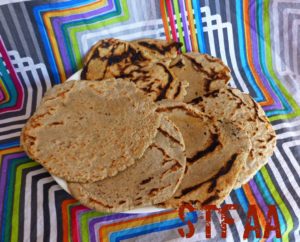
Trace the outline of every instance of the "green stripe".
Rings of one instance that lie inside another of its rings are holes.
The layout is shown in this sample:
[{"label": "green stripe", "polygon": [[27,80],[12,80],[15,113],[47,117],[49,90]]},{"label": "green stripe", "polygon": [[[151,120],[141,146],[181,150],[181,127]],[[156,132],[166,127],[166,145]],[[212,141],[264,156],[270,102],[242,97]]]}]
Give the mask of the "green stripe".
[{"label": "green stripe", "polygon": [[[83,32],[87,30],[93,30],[97,29],[120,22],[125,21],[129,19],[129,14],[126,0],[122,0],[122,8],[117,0],[116,3],[116,7],[117,11],[106,14],[87,20],[76,21],[76,23],[68,23],[63,26],[63,31],[66,38],[66,42],[71,64],[73,68],[78,69],[82,67],[82,59],[79,46],[79,42],[76,35],[79,32]],[[114,17],[122,13],[122,9],[123,9],[124,15],[114,18]],[[111,17],[113,19],[107,19]]]},{"label": "green stripe", "polygon": [[5,220],[4,235],[5,241],[9,241],[9,239],[11,235],[11,227],[12,209],[13,201],[14,189],[15,173],[16,166],[17,166],[25,160],[24,158],[16,158],[18,159],[13,159],[8,162],[12,163],[9,168],[7,180],[8,184],[6,186],[6,198],[4,202],[5,204],[6,216],[2,219]]},{"label": "green stripe", "polygon": [[282,236],[282,240],[284,241],[288,241],[288,237],[289,233],[293,228],[293,220],[291,215],[289,211],[284,202],[277,191],[277,189],[274,185],[270,176],[265,166],[261,169],[261,173],[272,196],[276,203],[280,209],[283,215],[286,222],[287,228],[283,235]]},{"label": "green stripe", "polygon": [[[1,77],[0,75],[0,85],[1,83],[0,88],[3,89],[2,90],[3,96],[4,94],[4,99],[8,97],[8,101],[7,99],[6,102],[2,102],[2,104],[0,101],[0,107],[5,103],[9,101],[10,99],[9,93],[8,92],[8,88],[6,87],[6,83],[4,81]],[[3,87],[2,88],[1,87],[2,84]]]},{"label": "green stripe", "polygon": [[[31,162],[26,162],[25,164],[18,166],[16,173],[16,178],[14,186],[14,192],[13,209],[12,220],[12,224],[11,241],[18,241],[19,229],[19,220],[20,210],[19,212],[20,206],[20,196],[22,185],[22,174],[23,170],[29,168],[34,167],[39,165],[39,164],[33,161]],[[28,161],[28,159],[27,157],[24,159],[22,160]]]},{"label": "green stripe", "polygon": [[105,213],[93,211],[91,211],[83,214],[80,218],[80,220],[81,238],[83,242],[88,242],[90,241],[89,234],[88,224],[90,219],[102,216],[108,215],[111,213]]},{"label": "green stripe", "polygon": [[76,207],[80,205],[80,203],[78,202],[74,202],[76,203],[69,204],[67,207],[67,212],[68,210],[67,214],[68,228],[68,241],[72,241],[72,238],[71,233],[72,229],[78,230],[76,229],[78,228],[72,228],[71,225],[71,211],[73,207]]},{"label": "green stripe", "polygon": [[21,158],[11,159],[9,162],[12,164],[7,168],[9,169],[8,174],[7,180],[6,191],[5,205],[6,215],[3,219],[5,222],[4,231],[4,235],[5,241],[10,239],[12,226],[11,226],[13,222],[12,217],[14,201],[15,185],[16,170],[17,168],[16,167],[23,163],[27,163],[29,159],[28,157],[23,157],[25,158]]},{"label": "green stripe", "polygon": [[3,108],[11,107],[16,105],[17,101],[17,91],[15,87],[15,85],[10,74],[8,72],[9,70],[5,67],[4,63],[5,64],[0,57],[0,71],[2,75],[2,82],[4,85],[4,87],[8,93],[9,99],[7,102],[1,104],[0,107]]},{"label": "green stripe", "polygon": [[175,13],[176,16],[177,28],[179,36],[180,43],[181,41],[183,44],[182,48],[182,52],[186,52],[185,42],[183,37],[182,24],[180,16],[178,1],[176,0],[174,2],[173,0]]},{"label": "green stripe", "polygon": [[272,121],[273,121],[281,119],[288,119],[296,117],[300,115],[300,108],[293,98],[288,92],[284,86],[278,78],[275,73],[272,62],[271,38],[270,29],[270,19],[269,12],[270,0],[265,0],[267,1],[263,1],[264,5],[263,7],[264,9],[263,13],[264,25],[264,30],[266,45],[265,44],[266,56],[266,61],[268,70],[270,74],[275,81],[279,88],[282,92],[291,105],[293,107],[294,111],[293,113],[278,115],[269,118],[271,122]]}]

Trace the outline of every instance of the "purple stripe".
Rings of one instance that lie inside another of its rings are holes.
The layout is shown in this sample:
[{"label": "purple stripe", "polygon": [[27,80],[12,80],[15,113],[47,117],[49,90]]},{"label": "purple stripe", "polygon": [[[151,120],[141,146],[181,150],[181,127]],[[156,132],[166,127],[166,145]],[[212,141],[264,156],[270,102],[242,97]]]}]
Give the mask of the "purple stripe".
[{"label": "purple stripe", "polygon": [[[249,183],[249,184],[254,196],[255,196],[257,202],[261,208],[264,214],[264,217],[267,218],[268,206],[265,201],[261,194],[261,193],[258,188],[257,184],[255,182],[253,178]],[[271,231],[269,238],[265,241],[273,241],[273,238],[275,238],[275,231]]]},{"label": "purple stripe", "polygon": [[95,241],[95,242],[97,241],[96,234],[98,234],[97,227],[95,230],[95,226],[99,225],[99,223],[108,222],[110,221],[115,222],[119,219],[126,218],[138,217],[138,214],[130,214],[120,213],[116,213],[116,214],[100,217],[93,218],[89,220],[89,231],[91,242]]},{"label": "purple stripe", "polygon": [[90,209],[85,207],[78,209],[77,208],[78,205],[77,205],[73,207],[72,206],[71,212],[72,214],[72,210],[75,209],[76,209],[76,216],[77,226],[76,231],[78,239],[79,238],[81,238],[80,233],[81,235],[81,222],[80,224],[81,220],[81,214],[85,214],[87,212],[92,210]]},{"label": "purple stripe", "polygon": [[72,74],[71,72],[72,70],[67,51],[67,48],[65,44],[65,38],[61,29],[62,29],[62,25],[68,22],[75,21],[77,20],[90,18],[101,14],[114,8],[113,1],[114,0],[107,0],[109,4],[103,7],[86,13],[67,16],[61,17],[57,17],[53,18],[52,24],[53,26],[60,52],[61,56],[67,76]]},{"label": "purple stripe", "polygon": [[[191,47],[191,46],[188,30],[187,21],[187,17],[185,13],[185,6],[183,0],[179,0],[179,4],[181,15],[183,25],[184,35],[185,43],[186,47],[186,51],[189,52],[192,50]],[[177,23],[179,29],[179,20]]]},{"label": "purple stripe", "polygon": [[263,211],[265,218],[266,216],[268,211],[268,207],[257,186],[257,185],[253,179],[251,180],[250,180],[249,184],[254,196],[255,196],[256,201],[259,205],[260,206],[262,211]]},{"label": "purple stripe", "polygon": [[[17,158],[24,157],[25,155],[22,151],[21,153],[17,153],[6,155],[4,155],[4,157],[2,160],[2,164],[0,172],[1,176],[0,174],[0,221],[3,221],[2,220],[2,215],[4,203],[4,196],[5,188],[7,180],[7,176],[8,164],[11,159],[15,159]],[[1,222],[0,223],[1,225]]]},{"label": "purple stripe", "polygon": [[[249,184],[255,198],[257,203],[260,207],[264,214],[265,219],[267,216],[268,209],[268,205],[266,204],[264,199],[261,194],[261,193],[258,188],[257,185],[253,179],[251,180],[250,180]],[[272,231],[268,240],[266,241],[272,241],[272,239],[275,235],[275,233],[276,232]]]},{"label": "purple stripe", "polygon": [[256,9],[255,0],[250,0],[250,8],[249,12],[250,20],[250,28],[251,44],[252,48],[253,62],[256,70],[258,74],[264,85],[270,94],[274,102],[275,103],[269,106],[264,106],[263,109],[267,111],[267,110],[282,109],[284,108],[281,103],[277,96],[271,87],[269,82],[263,73],[261,69],[260,63],[258,41],[258,31],[256,25]]}]

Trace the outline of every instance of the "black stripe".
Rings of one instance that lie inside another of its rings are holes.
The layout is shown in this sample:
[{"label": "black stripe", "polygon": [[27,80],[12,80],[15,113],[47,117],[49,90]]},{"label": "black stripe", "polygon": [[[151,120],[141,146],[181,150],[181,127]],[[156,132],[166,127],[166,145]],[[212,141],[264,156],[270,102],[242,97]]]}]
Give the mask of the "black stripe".
[{"label": "black stripe", "polygon": [[51,187],[57,184],[54,180],[53,181],[43,185],[43,193],[44,201],[43,205],[44,225],[44,241],[47,241],[51,242],[50,239],[50,227],[55,225],[53,225],[51,224],[50,217],[49,204],[49,191]]},{"label": "black stripe", "polygon": [[72,196],[67,193],[67,192],[63,190],[58,190],[60,191],[56,191],[55,196],[55,205],[57,217],[57,241],[63,241],[63,233],[68,231],[63,231],[63,223],[66,223],[66,221],[63,221],[62,218],[62,206],[61,208],[62,203],[66,200],[72,199]]},{"label": "black stripe", "polygon": [[22,184],[20,196],[20,205],[19,212],[20,210],[19,228],[19,241],[23,241],[24,239],[24,221],[25,223],[27,218],[25,218],[25,209],[29,209],[26,207],[25,206],[25,196],[29,194],[25,194],[25,190],[26,186],[25,182],[27,176],[30,172],[38,170],[42,168],[43,167],[39,165],[37,166],[36,166],[24,169],[22,173]]},{"label": "black stripe", "polygon": [[[32,185],[31,190],[32,188],[31,199],[31,224],[30,229],[31,233],[30,240],[33,241],[38,241],[37,236],[37,221],[41,218],[37,218],[37,185],[38,181],[42,179],[50,176],[49,173],[45,172],[46,173],[39,174],[35,176],[32,177]],[[44,234],[43,236],[43,242],[44,240]],[[48,203],[48,201],[44,201],[47,203]]]}]

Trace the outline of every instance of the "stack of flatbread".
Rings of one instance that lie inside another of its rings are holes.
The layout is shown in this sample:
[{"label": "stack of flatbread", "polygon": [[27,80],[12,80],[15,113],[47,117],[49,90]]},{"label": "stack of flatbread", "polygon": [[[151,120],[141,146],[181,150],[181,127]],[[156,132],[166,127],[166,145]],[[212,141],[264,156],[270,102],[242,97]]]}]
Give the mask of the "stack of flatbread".
[{"label": "stack of flatbread", "polygon": [[102,211],[117,212],[151,205],[168,208],[178,208],[181,204],[190,203],[198,208],[211,204],[220,205],[231,191],[248,182],[267,161],[272,154],[276,143],[276,135],[262,108],[247,94],[227,86],[231,77],[229,68],[220,60],[205,54],[195,53],[179,54],[180,43],[149,39],[144,39],[128,42],[115,39],[104,39],[95,44],[86,55],[80,81],[70,81],[55,86],[46,93],[39,107],[23,128],[21,136],[21,144],[29,156],[41,164],[52,174],[65,180],[72,195],[86,206]]}]

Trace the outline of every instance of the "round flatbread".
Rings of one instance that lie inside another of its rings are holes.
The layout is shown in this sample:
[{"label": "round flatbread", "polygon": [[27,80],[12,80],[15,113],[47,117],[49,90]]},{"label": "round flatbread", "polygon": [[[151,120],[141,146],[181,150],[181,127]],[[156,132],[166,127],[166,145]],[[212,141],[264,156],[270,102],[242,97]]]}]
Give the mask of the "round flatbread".
[{"label": "round flatbread", "polygon": [[260,105],[247,94],[243,93],[237,89],[227,88],[229,89],[224,88],[193,100],[192,103],[203,112],[223,120],[226,120],[242,126],[247,133],[252,143],[252,148],[246,161],[245,165],[239,175],[237,183],[235,187],[237,188],[251,179],[261,167],[267,163],[268,157],[271,156],[276,145],[276,134],[273,128]]},{"label": "round flatbread", "polygon": [[214,204],[219,205],[229,194],[235,185],[239,173],[249,153],[250,147],[250,142],[248,137],[244,131],[239,127],[230,123],[218,121],[200,112],[193,106],[177,102],[178,103],[165,100],[159,103],[158,111],[167,116],[170,120],[174,122],[181,132],[186,146],[186,151],[187,163],[184,177],[180,185],[172,199],[160,204],[164,207],[178,208],[182,203],[190,203],[199,208],[209,204]]},{"label": "round flatbread", "polygon": [[69,183],[68,186],[71,194],[83,204],[90,208],[94,208],[99,211],[112,212],[118,212],[159,203],[171,198],[182,179],[186,163],[184,152],[184,145],[182,136],[174,124],[167,119],[162,118],[161,125],[153,142],[146,150],[142,158],[136,161],[134,165],[112,177],[97,182],[84,184],[80,183]]},{"label": "round flatbread", "polygon": [[206,94],[219,89],[227,85],[231,77],[229,68],[219,59],[208,55],[194,52],[178,55],[169,65],[170,70],[175,74],[179,81],[187,80],[189,84],[186,90],[187,94],[184,98],[184,102],[188,102],[199,96]]},{"label": "round flatbread", "polygon": [[141,157],[156,135],[160,123],[161,115],[155,111],[156,105],[131,83],[123,80],[110,79],[101,82],[95,81],[72,81],[57,85],[47,92],[39,108],[26,124],[22,131],[21,140],[24,149],[30,157],[40,163],[51,173],[68,181],[80,182],[97,181],[116,174],[134,164],[135,160]]},{"label": "round flatbread", "polygon": [[159,39],[155,39],[143,38],[144,39],[140,39],[132,41],[132,43],[135,43],[141,51],[146,52],[156,58],[160,60],[166,60],[167,62],[176,57],[178,52],[180,49],[182,45],[182,43],[173,41],[173,40],[168,41]]},{"label": "round flatbread", "polygon": [[[119,78],[124,78],[135,83],[139,89],[140,89],[155,101],[158,101],[162,99],[169,99],[182,100],[186,92],[187,82],[183,80],[179,82],[172,72],[168,69],[167,64],[158,58],[158,54],[153,54],[152,52],[146,51],[140,45],[115,39],[106,39],[100,41],[91,48],[86,57],[81,75],[81,79],[88,80],[101,80],[112,77]],[[173,48],[167,49],[173,54]]]}]

